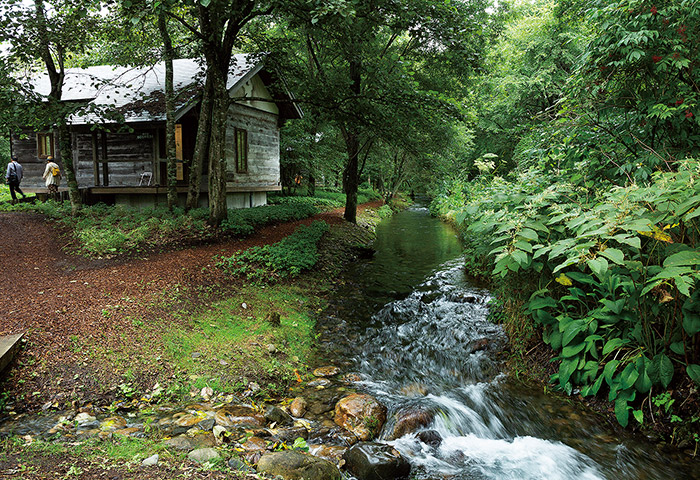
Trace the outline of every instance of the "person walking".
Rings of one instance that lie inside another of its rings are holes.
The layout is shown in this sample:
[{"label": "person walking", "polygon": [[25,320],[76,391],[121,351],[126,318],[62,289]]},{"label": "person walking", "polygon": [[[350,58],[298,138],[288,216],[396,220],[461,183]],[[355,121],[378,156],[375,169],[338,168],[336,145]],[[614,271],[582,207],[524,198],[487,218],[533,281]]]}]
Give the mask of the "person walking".
[{"label": "person walking", "polygon": [[12,156],[10,161],[7,166],[6,176],[6,180],[9,186],[11,196],[13,204],[17,202],[16,192],[21,194],[24,199],[26,196],[20,188],[20,184],[23,177],[23,167],[18,162],[16,157]]},{"label": "person walking", "polygon": [[58,200],[58,187],[60,180],[61,175],[59,166],[55,163],[52,156],[48,156],[46,159],[46,167],[44,173],[41,177],[45,180],[45,184],[48,190],[49,197],[55,200]]}]

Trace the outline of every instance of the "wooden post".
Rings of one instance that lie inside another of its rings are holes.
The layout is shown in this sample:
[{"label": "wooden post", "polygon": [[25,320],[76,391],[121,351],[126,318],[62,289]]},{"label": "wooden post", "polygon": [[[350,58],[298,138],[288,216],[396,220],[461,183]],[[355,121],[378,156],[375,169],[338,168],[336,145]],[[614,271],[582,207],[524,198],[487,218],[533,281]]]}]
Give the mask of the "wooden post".
[{"label": "wooden post", "polygon": [[103,175],[103,185],[108,187],[109,183],[109,170],[108,166],[107,143],[106,132],[103,131],[101,137],[102,149]]},{"label": "wooden post", "polygon": [[100,178],[98,156],[97,132],[92,132],[92,149],[93,167],[94,185],[99,187],[100,183]]}]

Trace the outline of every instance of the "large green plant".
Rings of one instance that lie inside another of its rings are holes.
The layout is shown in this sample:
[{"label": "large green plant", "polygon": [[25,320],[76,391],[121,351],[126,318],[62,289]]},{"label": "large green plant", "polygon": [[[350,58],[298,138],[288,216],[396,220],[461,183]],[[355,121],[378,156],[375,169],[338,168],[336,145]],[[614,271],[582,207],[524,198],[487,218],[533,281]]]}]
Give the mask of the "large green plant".
[{"label": "large green plant", "polygon": [[[584,395],[596,394],[607,388],[609,401],[614,401],[617,420],[627,426],[630,411],[642,423],[641,398],[650,396],[653,388],[667,388],[682,371],[700,384],[700,301],[695,284],[700,276],[700,164],[696,159],[678,162],[678,172],[655,173],[650,184],[606,189],[589,198],[589,191],[535,170],[523,173],[514,182],[497,178],[467,185],[449,201],[444,196],[433,204],[466,226],[467,239],[479,252],[493,261],[493,274],[500,278],[530,278],[529,290],[524,291],[526,312],[543,328],[543,338],[557,354],[559,368],[552,380],[569,393],[579,388]],[[520,281],[516,287],[522,289],[529,283]]]}]

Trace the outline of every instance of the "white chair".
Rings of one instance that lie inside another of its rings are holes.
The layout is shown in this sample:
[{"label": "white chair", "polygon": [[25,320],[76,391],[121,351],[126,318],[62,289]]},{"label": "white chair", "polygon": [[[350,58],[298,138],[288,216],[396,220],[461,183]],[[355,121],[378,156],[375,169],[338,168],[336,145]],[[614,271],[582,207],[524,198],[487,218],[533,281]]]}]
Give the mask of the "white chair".
[{"label": "white chair", "polygon": [[145,182],[146,186],[150,186],[151,185],[152,177],[152,172],[144,172],[140,174],[140,177],[139,186],[142,186]]}]

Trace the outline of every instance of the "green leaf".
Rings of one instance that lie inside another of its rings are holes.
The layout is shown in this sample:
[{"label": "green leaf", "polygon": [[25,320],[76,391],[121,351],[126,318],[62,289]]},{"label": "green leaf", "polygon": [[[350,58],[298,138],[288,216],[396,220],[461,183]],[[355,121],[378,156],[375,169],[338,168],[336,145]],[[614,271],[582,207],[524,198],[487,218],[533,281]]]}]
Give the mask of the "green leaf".
[{"label": "green leaf", "polygon": [[643,424],[643,412],[640,408],[640,410],[632,410],[633,415],[635,419],[639,424]]},{"label": "green leaf", "polygon": [[581,320],[576,320],[568,325],[564,331],[562,337],[562,346],[568,346],[571,341],[581,332],[587,329],[587,326],[585,322]]},{"label": "green leaf", "polygon": [[700,208],[696,208],[687,213],[683,218],[684,222],[689,222],[693,219],[699,216],[700,216]]},{"label": "green leaf", "polygon": [[695,383],[700,384],[700,365],[696,364],[688,364],[686,368],[686,371],[688,375]]},{"label": "green leaf", "polygon": [[624,345],[630,341],[626,339],[617,338],[613,338],[608,340],[603,348],[602,355],[606,355]]},{"label": "green leaf", "polygon": [[564,347],[562,350],[562,356],[565,357],[571,357],[578,354],[579,353],[585,348],[586,344],[585,342],[581,342],[581,343]]},{"label": "green leaf", "polygon": [[534,241],[536,241],[539,237],[536,231],[529,228],[524,228],[524,229],[518,232],[517,231],[517,235],[527,240]]},{"label": "green leaf", "polygon": [[695,269],[689,266],[673,266],[669,267],[665,267],[655,276],[648,281],[652,282],[656,280],[661,280],[673,278],[681,275],[685,275],[691,273],[695,273]]},{"label": "green leaf", "polygon": [[646,370],[645,370],[653,384],[661,384],[659,369],[659,365],[657,361],[653,360],[648,362],[646,366]]},{"label": "green leaf", "polygon": [[683,327],[686,332],[690,335],[694,335],[700,331],[700,315],[690,312],[684,311],[683,322]]},{"label": "green leaf", "polygon": [[596,395],[600,389],[601,386],[604,379],[604,376],[601,374],[596,380],[593,385],[587,386],[583,388],[581,392],[583,396],[594,395]]},{"label": "green leaf", "polygon": [[580,283],[589,284],[593,284],[597,282],[592,276],[579,272],[571,271],[573,272],[567,272],[567,276],[574,281]]},{"label": "green leaf", "polygon": [[624,261],[624,253],[620,250],[613,248],[606,248],[605,250],[601,250],[599,253],[614,263],[619,265],[623,265]]},{"label": "green leaf", "polygon": [[697,208],[699,202],[700,204],[700,195],[695,195],[687,200],[676,207],[675,212],[675,216],[680,216],[686,213],[689,209],[693,208]]},{"label": "green leaf", "polygon": [[625,244],[637,249],[641,249],[641,241],[639,237],[625,234],[620,234],[609,237],[620,243]]},{"label": "green leaf", "polygon": [[631,363],[621,372],[621,386],[623,389],[627,389],[633,386],[637,380],[639,376],[639,374],[635,365]]},{"label": "green leaf", "polygon": [[512,258],[522,267],[526,267],[528,264],[528,256],[524,251],[520,250],[514,250],[511,254]]},{"label": "green leaf", "polygon": [[625,298],[614,301],[608,300],[610,299],[601,299],[601,303],[603,303],[608,310],[613,312],[614,314],[619,315],[622,311],[624,307],[626,302]]},{"label": "green leaf", "polygon": [[557,303],[553,298],[549,297],[537,297],[529,302],[526,307],[531,311],[544,308],[556,307]]},{"label": "green leaf", "polygon": [[562,334],[558,330],[554,330],[550,333],[549,338],[551,348],[556,351],[561,348],[561,342]]},{"label": "green leaf", "polygon": [[671,343],[669,347],[671,351],[679,355],[684,355],[685,351],[684,350],[684,343],[681,341],[677,342],[675,342]]},{"label": "green leaf", "polygon": [[629,414],[629,409],[627,400],[624,400],[618,397],[615,402],[615,414],[619,424],[624,427],[628,426]]},{"label": "green leaf", "polygon": [[606,259],[600,257],[596,257],[587,261],[588,266],[590,267],[592,272],[598,276],[600,279],[609,268],[609,265]]},{"label": "green leaf", "polygon": [[559,382],[562,389],[568,383],[571,376],[576,369],[578,365],[578,359],[563,359],[559,367]]},{"label": "green leaf", "polygon": [[604,368],[603,372],[606,382],[611,387],[613,383],[613,376],[620,362],[617,360],[612,360],[607,362]]},{"label": "green leaf", "polygon": [[653,363],[657,365],[658,367],[659,380],[664,388],[667,388],[673,378],[674,370],[672,362],[665,354],[658,354],[653,358]]},{"label": "green leaf", "polygon": [[686,250],[674,254],[666,258],[663,263],[663,266],[667,268],[670,267],[676,267],[683,266],[696,265],[700,264],[700,252],[691,250]]},{"label": "green leaf", "polygon": [[528,253],[532,253],[533,249],[533,247],[531,243],[521,240],[517,240],[514,245],[517,249],[522,250]]},{"label": "green leaf", "polygon": [[679,291],[679,292],[687,297],[691,297],[690,289],[694,283],[694,279],[684,276],[679,276],[674,279],[676,287]]},{"label": "green leaf", "polygon": [[651,380],[645,369],[639,376],[634,385],[637,391],[641,393],[646,393],[650,391],[653,385]]}]

